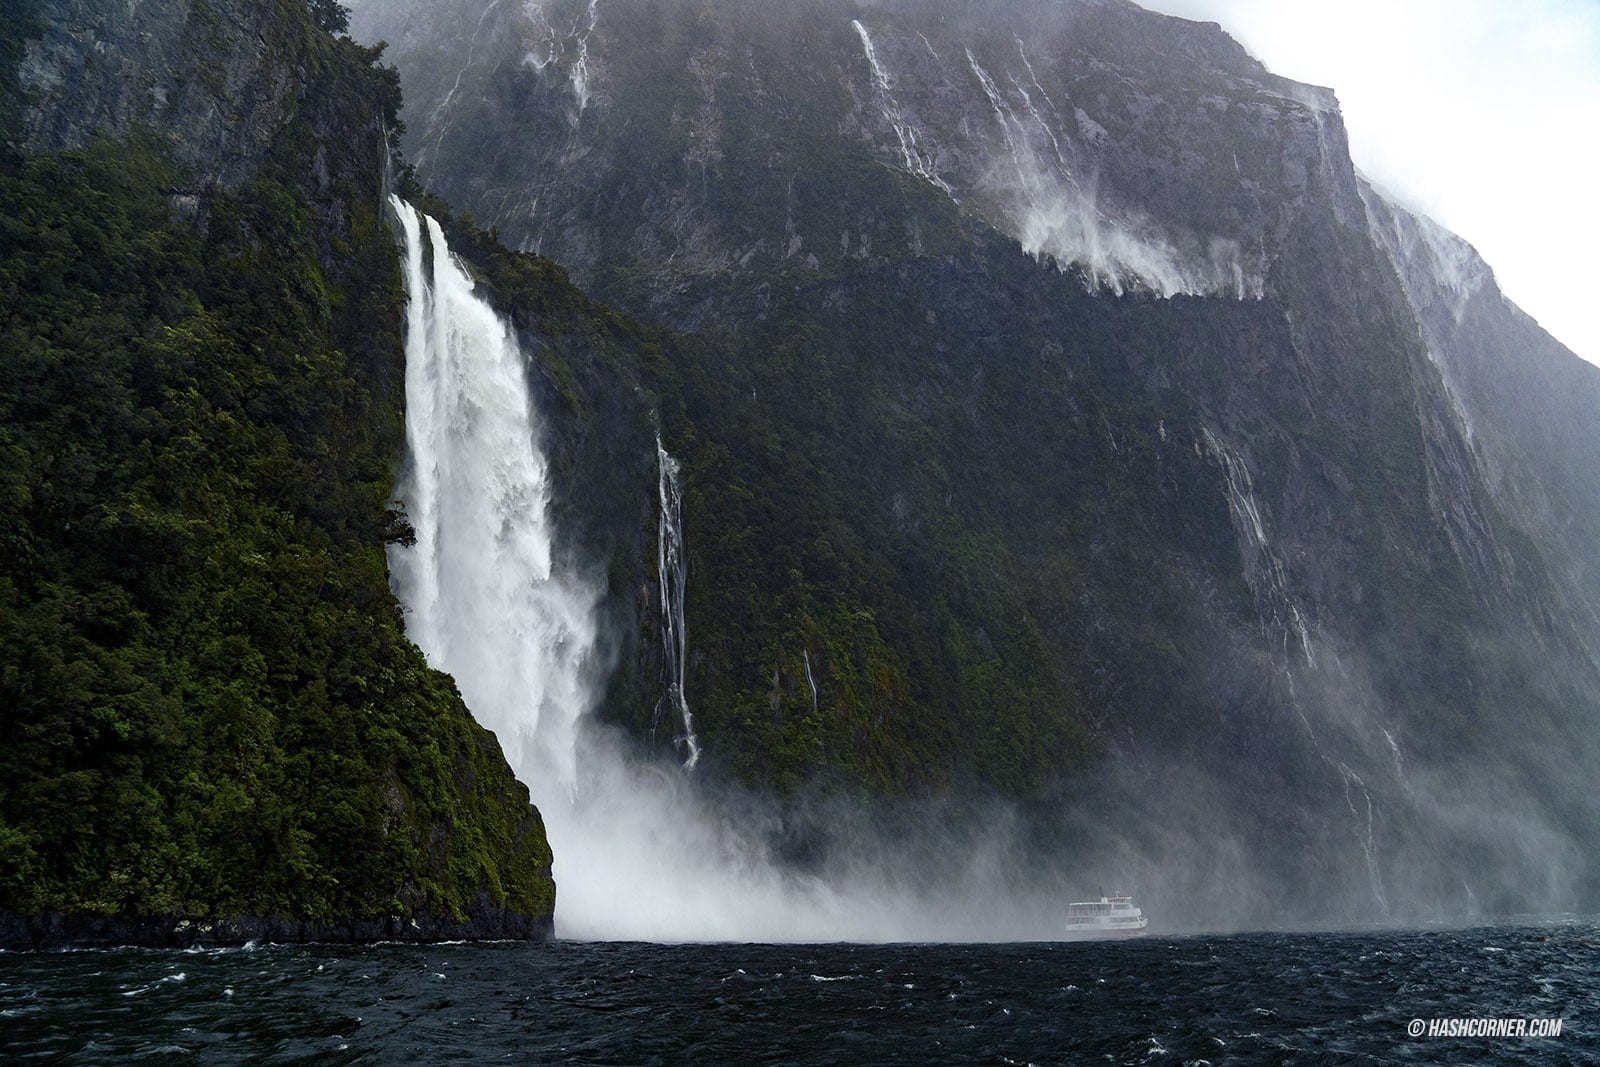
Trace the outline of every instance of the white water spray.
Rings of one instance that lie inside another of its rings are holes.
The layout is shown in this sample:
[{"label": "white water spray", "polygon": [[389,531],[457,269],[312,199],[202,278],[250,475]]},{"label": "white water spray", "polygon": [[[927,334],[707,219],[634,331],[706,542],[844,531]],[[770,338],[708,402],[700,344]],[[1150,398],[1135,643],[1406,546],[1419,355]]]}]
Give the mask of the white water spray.
[{"label": "white water spray", "polygon": [[685,691],[687,636],[685,613],[687,561],[682,525],[682,493],[679,464],[665,449],[658,435],[657,446],[659,497],[658,549],[658,579],[660,587],[661,619],[666,690],[663,700],[678,717],[684,731],[680,740],[686,749],[683,768],[691,771],[699,761],[701,753]]},{"label": "white water spray", "polygon": [[[390,198],[405,237],[407,464],[398,489],[416,533],[414,545],[389,550],[393,585],[407,612],[407,630],[435,667],[452,673],[476,718],[497,733],[510,764],[542,810],[554,855],[558,933],[563,937],[668,941],[713,940],[768,941],[1038,939],[1058,933],[1057,901],[1047,893],[1025,899],[998,897],[1000,884],[1013,865],[1001,852],[1002,833],[928,849],[880,839],[857,812],[840,810],[828,825],[856,845],[821,872],[797,875],[771,854],[773,808],[758,801],[714,798],[672,766],[631,758],[615,733],[586,722],[602,679],[597,654],[599,589],[563,559],[550,509],[550,477],[527,376],[530,367],[511,327],[476,292],[466,268],[451,256],[439,225],[396,198]],[[658,445],[665,515],[676,559],[661,559],[664,574],[679,574],[668,615],[676,625],[673,663],[682,664],[681,490],[675,463]],[[930,880],[923,865],[928,853],[938,856],[937,880]]]},{"label": "white water spray", "polygon": [[[1219,237],[1205,241],[1203,253],[1134,206],[1113,204],[1100,195],[1097,178],[1100,147],[1110,135],[1080,108],[1073,109],[1082,144],[1077,146],[1019,39],[1016,72],[986,70],[971,49],[962,50],[965,73],[949,68],[925,35],[918,38],[932,62],[908,73],[933,82],[916,95],[925,108],[914,123],[888,64],[892,49],[881,49],[860,20],[852,21],[871,72],[871,91],[883,120],[895,134],[901,167],[956,198],[956,189],[981,193],[971,202],[992,212],[991,221],[1016,238],[1027,253],[1080,267],[1091,289],[1147,292],[1167,298],[1179,294],[1232,296],[1241,300],[1263,296],[1264,263],[1251,261],[1237,240]],[[982,100],[989,116],[939,101]],[[947,168],[944,177],[936,172],[935,160]]]}]

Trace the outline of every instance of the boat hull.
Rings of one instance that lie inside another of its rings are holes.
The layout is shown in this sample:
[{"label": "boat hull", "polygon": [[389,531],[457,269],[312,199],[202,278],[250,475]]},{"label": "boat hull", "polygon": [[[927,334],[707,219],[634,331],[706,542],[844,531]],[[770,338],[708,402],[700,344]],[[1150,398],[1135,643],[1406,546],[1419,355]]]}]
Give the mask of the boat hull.
[{"label": "boat hull", "polygon": [[1065,940],[1118,940],[1138,938],[1144,936],[1147,932],[1145,927],[1120,929],[1084,929],[1068,928],[1065,935]]}]

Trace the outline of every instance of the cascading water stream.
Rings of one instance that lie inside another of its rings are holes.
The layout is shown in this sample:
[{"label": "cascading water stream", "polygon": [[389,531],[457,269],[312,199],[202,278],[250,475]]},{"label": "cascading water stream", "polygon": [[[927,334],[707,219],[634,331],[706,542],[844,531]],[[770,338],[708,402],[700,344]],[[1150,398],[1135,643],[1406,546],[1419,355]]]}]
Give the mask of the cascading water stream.
[{"label": "cascading water stream", "polygon": [[879,59],[869,32],[859,20],[852,20],[852,25],[862,44],[880,100],[881,111],[895,133],[907,171],[929,182],[948,194],[952,194],[951,188],[935,171],[932,161],[922,151],[916,129],[902,114],[894,98],[888,74]]},{"label": "cascading water stream", "polygon": [[587,709],[589,663],[594,653],[596,592],[556,566],[548,475],[534,416],[523,355],[508,324],[474,292],[474,282],[450,253],[439,225],[397,198],[390,199],[407,238],[404,271],[408,295],[406,354],[407,441],[410,461],[398,488],[416,535],[414,546],[391,546],[390,565],[397,594],[409,610],[408,629],[432,665],[453,675],[476,718],[497,733],[509,760],[525,780],[553,777],[568,793],[576,787],[575,745],[577,720]]},{"label": "cascading water stream", "polygon": [[[1086,144],[1075,149],[1070,132],[1018,39],[1020,70],[986,69],[970,48],[964,50],[966,75],[948,67],[925,35],[918,36],[932,64],[902,65],[901,80],[889,68],[893,39],[878,43],[860,20],[851,20],[870,71],[869,87],[880,118],[895,135],[900,167],[957,199],[988,205],[1001,216],[994,220],[1032,254],[1080,266],[1093,289],[1104,287],[1120,295],[1131,288],[1169,297],[1181,294],[1233,295],[1241,300],[1261,298],[1262,265],[1246,256],[1237,240],[1219,235],[1205,241],[1205,255],[1182,250],[1184,243],[1134,205],[1103,202],[1095,175],[1100,157],[1093,146],[1107,135],[1079,108],[1077,127]],[[950,111],[953,100],[984,100],[992,125],[975,110]],[[958,179],[954,185],[939,174],[939,166]],[[1052,117],[1035,104],[1034,92]],[[1099,135],[1084,133],[1085,122]]]},{"label": "cascading water stream", "polygon": [[679,464],[665,449],[658,435],[657,446],[659,494],[658,558],[664,666],[666,689],[663,700],[678,717],[683,731],[680,740],[686,751],[683,768],[691,771],[698,762],[701,753],[685,691],[687,634],[685,620],[687,561],[682,525],[682,493]]}]

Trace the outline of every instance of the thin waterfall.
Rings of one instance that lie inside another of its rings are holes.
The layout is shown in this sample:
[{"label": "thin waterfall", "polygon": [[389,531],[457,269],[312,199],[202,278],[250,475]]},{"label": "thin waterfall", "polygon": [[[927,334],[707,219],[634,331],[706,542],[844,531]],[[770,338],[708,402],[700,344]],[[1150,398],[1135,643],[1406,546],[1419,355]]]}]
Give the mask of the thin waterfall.
[{"label": "thin waterfall", "polygon": [[576,725],[590,704],[588,674],[595,647],[597,593],[557,563],[550,507],[550,481],[527,378],[527,360],[510,325],[475,292],[472,278],[450,252],[439,224],[396,197],[389,198],[405,236],[407,463],[396,490],[415,532],[414,545],[389,547],[393,588],[407,611],[407,630],[432,665],[453,675],[476,719],[496,732],[514,770],[531,786],[556,782],[570,794],[576,787]]},{"label": "thin waterfall", "polygon": [[687,565],[682,525],[682,493],[679,463],[667,452],[657,436],[659,483],[658,573],[660,588],[664,672],[666,689],[663,700],[677,715],[684,731],[680,739],[686,752],[683,765],[685,770],[693,770],[700,757],[700,748],[684,690],[687,641],[685,617]]},{"label": "thin waterfall", "polygon": [[894,97],[889,76],[881,62],[868,30],[859,20],[852,20],[852,25],[860,40],[873,77],[873,81],[878,93],[881,113],[895,132],[907,171],[929,182],[948,194],[953,195],[950,186],[935,172],[931,158],[922,152],[915,126],[906,119]]}]

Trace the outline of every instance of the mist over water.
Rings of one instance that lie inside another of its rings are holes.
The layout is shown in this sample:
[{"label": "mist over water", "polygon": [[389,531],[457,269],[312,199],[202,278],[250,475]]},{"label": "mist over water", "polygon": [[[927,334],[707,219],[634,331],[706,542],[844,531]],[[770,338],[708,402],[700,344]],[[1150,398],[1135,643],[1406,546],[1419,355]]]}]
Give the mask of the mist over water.
[{"label": "mist over water", "polygon": [[665,665],[656,725],[668,733],[652,752],[592,717],[610,668],[598,622],[605,590],[555,526],[540,421],[528,384],[529,362],[512,329],[478,294],[435,222],[395,199],[405,244],[408,457],[398,490],[416,533],[414,545],[391,547],[391,577],[412,635],[432,665],[453,675],[476,718],[492,730],[544,816],[555,858],[558,934],[582,939],[785,941],[1055,940],[1063,935],[1064,903],[1104,890],[1134,892],[1158,931],[1254,929],[1286,923],[1466,919],[1494,913],[1568,911],[1582,896],[1582,849],[1509,770],[1480,767],[1447,779],[1413,757],[1422,739],[1389,720],[1361,682],[1356,652],[1301,618],[1272,549],[1273,524],[1222,440],[1208,442],[1224,467],[1244,565],[1267,617],[1283,632],[1276,663],[1261,666],[1295,714],[1269,762],[1294,768],[1306,801],[1293,828],[1259,801],[1267,793],[1248,767],[1192,767],[1182,752],[1113,745],[1102,764],[1026,815],[995,798],[895,801],[836,795],[778,801],[730,785],[702,760],[683,686],[685,546],[678,467],[657,441]]},{"label": "mist over water", "polygon": [[[989,818],[965,820],[948,838],[924,830],[889,845],[867,814],[841,803],[813,818],[830,829],[834,844],[826,862],[796,865],[775,854],[784,821],[772,803],[725,788],[712,791],[676,761],[639,756],[616,732],[586,721],[603,677],[595,612],[603,592],[571,562],[550,516],[550,475],[527,379],[527,361],[509,324],[475,293],[471,277],[451,255],[439,225],[396,197],[391,202],[405,236],[407,459],[398,490],[415,531],[414,545],[390,547],[392,582],[407,612],[407,629],[433,666],[453,675],[476,718],[497,734],[509,761],[544,815],[554,855],[559,935],[592,939],[816,941],[1043,939],[1059,935],[1060,907],[1048,894],[1019,891],[1009,876],[1008,835]],[[662,558],[677,595],[683,582],[675,464],[663,451],[659,456],[672,547]],[[693,729],[675,674],[666,696],[675,728]]]}]

